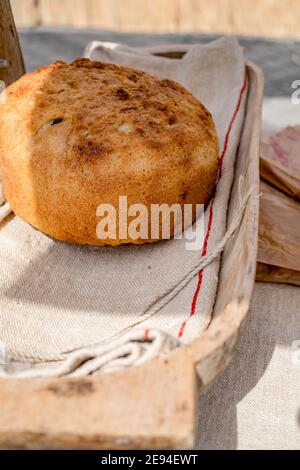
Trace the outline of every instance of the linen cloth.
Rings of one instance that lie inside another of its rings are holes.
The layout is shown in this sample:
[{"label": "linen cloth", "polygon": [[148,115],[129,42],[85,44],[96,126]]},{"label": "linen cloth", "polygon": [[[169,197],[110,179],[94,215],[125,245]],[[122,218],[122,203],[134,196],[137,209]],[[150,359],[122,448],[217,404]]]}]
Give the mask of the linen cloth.
[{"label": "linen cloth", "polygon": [[[295,286],[256,282],[250,310],[237,351],[228,368],[199,401],[199,416],[197,449],[233,449],[244,450],[261,449],[300,450],[300,288]],[[264,99],[262,137],[264,138],[289,125],[296,125],[300,123],[300,105],[294,105],[288,97]]]},{"label": "linen cloth", "polygon": [[[215,298],[220,256],[204,270],[200,296],[195,297],[198,287],[198,275],[182,285],[182,289],[173,292],[204,254],[201,244],[195,251],[186,250],[186,240],[172,240],[144,246],[103,247],[99,248],[74,246],[54,240],[40,233],[17,217],[11,216],[4,220],[0,229],[0,260],[1,318],[0,339],[9,359],[9,372],[3,371],[2,376],[14,371],[14,362],[41,364],[42,368],[26,366],[20,376],[61,375],[75,372],[77,366],[84,365],[79,373],[90,373],[103,368],[129,366],[149,357],[149,347],[155,356],[197,337],[210,321]],[[204,46],[196,45],[181,59],[154,57],[149,54],[115,44],[94,43],[86,50],[91,58],[128,65],[177,80],[203,102],[213,115],[218,133],[222,171],[214,199],[205,211],[206,250],[210,252],[225,233],[228,198],[233,178],[235,156],[243,121],[247,89],[243,53],[236,40],[225,38]],[[98,360],[102,353],[112,347],[113,351],[103,360]],[[209,222],[212,204],[214,208],[214,218]],[[60,367],[63,362],[68,368]],[[90,359],[90,368],[86,363]]]}]

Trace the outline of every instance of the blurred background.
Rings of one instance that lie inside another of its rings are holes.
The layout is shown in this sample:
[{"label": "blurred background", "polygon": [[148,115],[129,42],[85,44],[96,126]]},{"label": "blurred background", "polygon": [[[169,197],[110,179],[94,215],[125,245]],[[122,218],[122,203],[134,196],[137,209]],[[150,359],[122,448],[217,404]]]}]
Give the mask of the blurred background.
[{"label": "blurred background", "polygon": [[265,97],[291,96],[291,82],[299,77],[300,57],[300,0],[10,0],[27,69],[29,71],[58,59],[69,61],[83,55],[86,45],[91,41],[96,40],[122,43],[134,47],[152,46],[160,44],[169,44],[180,43],[185,44],[206,43],[222,35],[236,35],[244,49],[246,57],[260,66],[265,74]]},{"label": "blurred background", "polygon": [[163,32],[182,33],[193,32],[248,35],[274,37],[295,37],[300,35],[300,0],[294,0],[131,0],[11,0],[13,10],[17,26],[62,26],[86,28],[99,28],[107,30],[134,32]]}]

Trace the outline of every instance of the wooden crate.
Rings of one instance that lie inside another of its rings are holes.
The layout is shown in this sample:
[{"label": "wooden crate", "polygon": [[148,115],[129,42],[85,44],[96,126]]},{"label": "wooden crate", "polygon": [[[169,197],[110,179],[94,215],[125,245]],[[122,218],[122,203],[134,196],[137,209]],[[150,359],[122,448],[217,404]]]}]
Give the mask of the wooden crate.
[{"label": "wooden crate", "polygon": [[[248,202],[245,214],[239,228],[223,253],[216,302],[211,323],[208,329],[195,341],[171,352],[166,356],[157,358],[142,365],[112,373],[78,379],[71,378],[23,380],[0,380],[0,448],[92,449],[185,448],[192,447],[194,443],[198,397],[227,365],[232,356],[248,311],[255,277],[258,229],[259,151],[261,106],[263,94],[263,75],[255,65],[247,63],[249,87],[245,119],[238,152],[234,183],[229,201],[229,220],[237,204],[239,175],[243,175],[246,189],[255,186],[255,190]],[[162,46],[150,52],[171,57],[180,57],[188,46]]]}]

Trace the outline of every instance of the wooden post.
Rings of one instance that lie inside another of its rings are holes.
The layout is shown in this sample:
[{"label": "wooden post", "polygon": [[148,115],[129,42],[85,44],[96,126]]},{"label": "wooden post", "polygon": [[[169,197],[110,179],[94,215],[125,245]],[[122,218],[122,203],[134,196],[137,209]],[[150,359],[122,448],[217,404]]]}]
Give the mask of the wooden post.
[{"label": "wooden post", "polygon": [[12,12],[9,0],[1,0],[0,3],[0,80],[4,82],[6,86],[7,86],[22,76],[25,72],[25,68],[22,54]]}]

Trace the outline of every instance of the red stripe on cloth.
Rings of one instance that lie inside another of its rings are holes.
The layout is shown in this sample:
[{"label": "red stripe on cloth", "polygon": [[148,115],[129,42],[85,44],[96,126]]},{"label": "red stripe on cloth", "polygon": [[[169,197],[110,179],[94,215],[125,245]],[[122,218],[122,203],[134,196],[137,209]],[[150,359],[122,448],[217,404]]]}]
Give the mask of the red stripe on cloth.
[{"label": "red stripe on cloth", "polygon": [[[240,108],[243,96],[247,86],[247,74],[245,70],[245,75],[244,80],[234,112],[229,124],[225,137],[223,149],[219,161],[219,165],[217,179],[217,185],[222,175],[222,168],[225,154],[227,150],[230,134],[235,120]],[[215,191],[211,199],[207,232],[205,236],[204,242],[201,255],[205,256],[207,252],[208,243],[211,231],[213,219],[213,210],[215,198]],[[203,269],[198,274],[198,282],[193,297],[190,310],[189,318],[195,314],[196,310],[197,302],[201,288],[202,284],[203,276]],[[179,338],[183,336],[186,324],[188,319],[181,324],[178,334]]]},{"label": "red stripe on cloth", "polygon": [[145,329],[144,332],[144,339],[146,342],[149,338],[149,332],[150,330],[149,329]]}]

